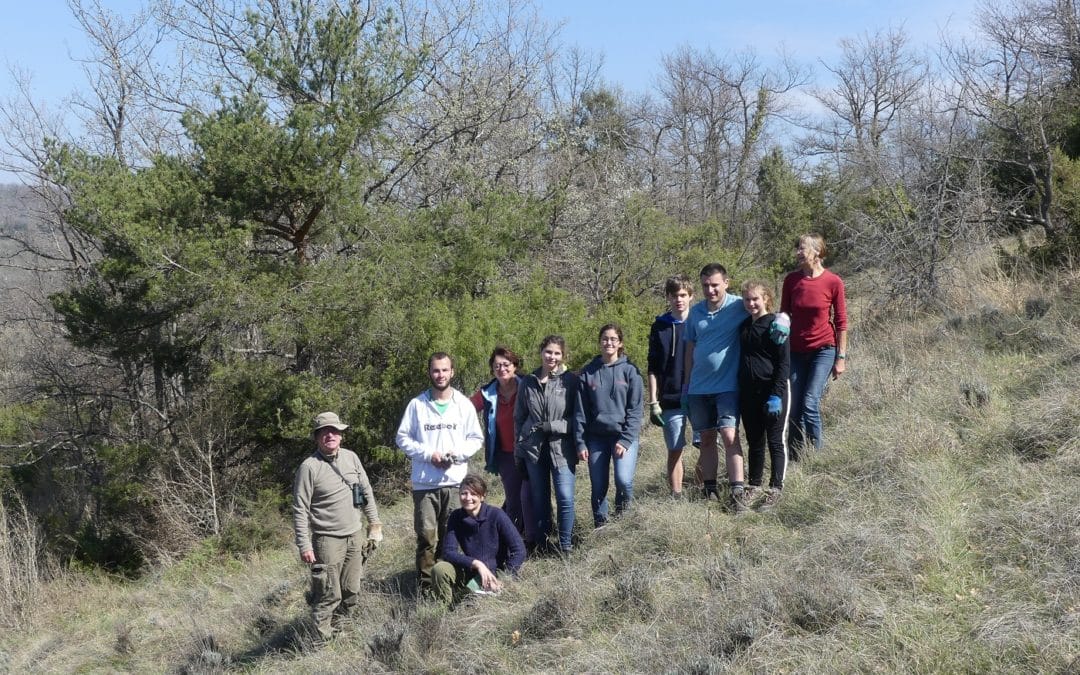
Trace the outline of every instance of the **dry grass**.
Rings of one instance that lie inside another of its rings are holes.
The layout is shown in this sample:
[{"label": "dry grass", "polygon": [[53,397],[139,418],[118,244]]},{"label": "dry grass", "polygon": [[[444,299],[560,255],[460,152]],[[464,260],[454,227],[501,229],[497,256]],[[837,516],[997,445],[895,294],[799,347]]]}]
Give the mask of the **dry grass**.
[{"label": "dry grass", "polygon": [[[183,561],[137,582],[74,574],[38,590],[39,610],[0,639],[0,669],[103,672],[418,672],[441,673],[586,672],[1075,672],[1080,665],[1080,360],[1076,330],[1080,293],[1047,294],[1048,282],[1029,287],[994,279],[997,312],[977,306],[853,336],[851,371],[826,395],[827,448],[794,468],[777,511],[737,518],[714,504],[666,500],[660,434],[648,431],[637,476],[638,501],[630,513],[601,532],[582,531],[583,541],[571,558],[531,560],[522,579],[499,596],[450,611],[416,598],[412,589],[411,512],[407,502],[384,509],[388,539],[371,565],[363,609],[332,644],[313,647],[306,619],[304,571],[290,548],[228,561],[198,550]],[[579,520],[588,521],[588,473],[578,474]],[[1023,310],[1039,288],[1050,302],[1036,313]]]}]

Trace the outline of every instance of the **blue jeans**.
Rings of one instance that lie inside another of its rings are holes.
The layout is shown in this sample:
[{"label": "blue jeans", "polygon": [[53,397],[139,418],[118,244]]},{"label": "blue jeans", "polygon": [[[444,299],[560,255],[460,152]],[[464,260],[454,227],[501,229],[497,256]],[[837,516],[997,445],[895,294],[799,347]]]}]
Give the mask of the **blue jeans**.
[{"label": "blue jeans", "polygon": [[551,486],[554,485],[556,504],[558,515],[558,527],[560,548],[568,552],[572,547],[572,532],[575,519],[574,499],[575,485],[575,472],[567,466],[554,466],[550,456],[550,451],[544,449],[538,462],[526,459],[529,478],[527,482],[531,492],[532,510],[535,521],[535,539],[529,543],[540,544],[546,541],[551,525]]},{"label": "blue jeans", "polygon": [[791,352],[791,365],[790,382],[791,386],[790,443],[793,448],[797,448],[804,443],[811,443],[815,449],[823,448],[820,403],[835,361],[836,347],[828,346],[812,352]]},{"label": "blue jeans", "polygon": [[614,450],[618,437],[587,438],[586,445],[589,453],[588,460],[591,488],[591,503],[595,526],[599,527],[608,521],[608,504],[607,495],[609,484],[609,465],[614,461],[614,472],[616,488],[615,495],[615,510],[617,514],[623,511],[633,499],[633,481],[638,455],[638,441],[631,443],[621,458],[614,458]]}]

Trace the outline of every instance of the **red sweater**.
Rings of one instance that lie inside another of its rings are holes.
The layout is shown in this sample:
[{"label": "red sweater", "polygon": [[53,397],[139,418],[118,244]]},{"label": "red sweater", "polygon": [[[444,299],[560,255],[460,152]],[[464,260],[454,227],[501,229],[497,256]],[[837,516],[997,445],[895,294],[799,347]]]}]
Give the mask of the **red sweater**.
[{"label": "red sweater", "polygon": [[791,316],[790,348],[792,352],[809,352],[837,344],[836,333],[847,330],[846,300],[843,282],[838,275],[826,270],[816,278],[807,277],[801,270],[789,274],[785,277],[782,291],[781,310]]}]

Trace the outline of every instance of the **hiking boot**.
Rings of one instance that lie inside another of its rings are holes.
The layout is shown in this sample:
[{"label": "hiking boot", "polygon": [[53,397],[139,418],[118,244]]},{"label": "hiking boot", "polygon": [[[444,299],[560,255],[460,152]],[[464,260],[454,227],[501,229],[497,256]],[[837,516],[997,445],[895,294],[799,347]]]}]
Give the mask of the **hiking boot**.
[{"label": "hiking boot", "polygon": [[747,504],[752,506],[755,502],[763,496],[763,491],[761,485],[751,485],[747,484],[744,489],[744,497]]},{"label": "hiking boot", "polygon": [[742,514],[748,512],[750,509],[750,504],[747,498],[746,491],[743,487],[740,486],[732,489],[731,494],[733,509],[736,514]]},{"label": "hiking boot", "polygon": [[758,506],[758,511],[763,513],[773,510],[781,498],[782,492],[780,488],[769,488],[766,492],[764,501]]},{"label": "hiking boot", "polygon": [[720,501],[720,497],[718,489],[716,486],[704,486],[702,489],[702,497],[704,501]]}]

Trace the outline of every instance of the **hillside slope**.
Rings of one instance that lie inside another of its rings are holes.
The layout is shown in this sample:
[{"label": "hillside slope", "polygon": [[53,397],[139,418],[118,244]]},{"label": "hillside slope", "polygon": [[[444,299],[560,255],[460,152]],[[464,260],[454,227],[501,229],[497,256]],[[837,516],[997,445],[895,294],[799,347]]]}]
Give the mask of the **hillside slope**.
[{"label": "hillside slope", "polygon": [[[826,394],[827,448],[796,466],[776,512],[736,518],[711,503],[668,501],[663,483],[663,442],[652,428],[644,441],[633,512],[597,534],[582,529],[583,543],[568,560],[544,559],[528,563],[523,580],[499,596],[449,612],[413,597],[411,507],[406,501],[383,510],[388,539],[371,565],[363,611],[331,645],[315,648],[306,638],[305,572],[289,544],[238,560],[215,556],[212,545],[135,583],[73,572],[45,588],[27,625],[0,638],[0,670],[68,672],[493,672],[1077,672],[1080,661],[1080,275],[1050,281],[982,280],[979,295],[964,296],[956,314],[908,320],[856,318],[849,374]],[[578,471],[579,526],[587,521],[588,472]]]}]

